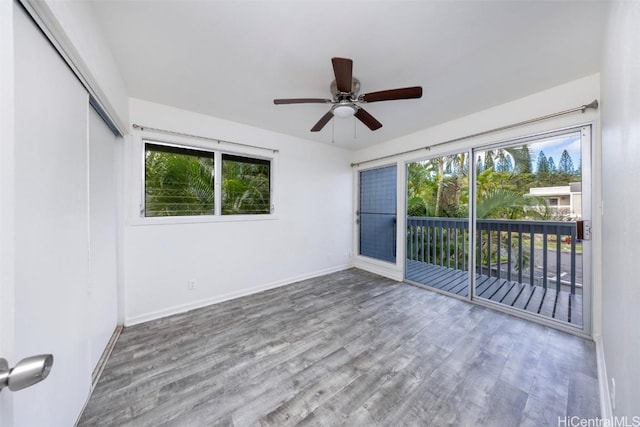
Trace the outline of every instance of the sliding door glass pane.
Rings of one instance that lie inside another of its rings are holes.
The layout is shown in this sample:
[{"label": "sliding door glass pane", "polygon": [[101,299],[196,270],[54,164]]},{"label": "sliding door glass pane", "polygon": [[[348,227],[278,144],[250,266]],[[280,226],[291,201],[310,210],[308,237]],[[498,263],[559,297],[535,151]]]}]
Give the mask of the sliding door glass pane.
[{"label": "sliding door glass pane", "polygon": [[461,296],[468,296],[468,248],[469,242],[468,223],[468,203],[469,199],[468,182],[468,153],[459,153],[453,155],[445,156],[409,164],[407,168],[407,222],[406,239],[407,245],[406,276],[409,280]]},{"label": "sliding door glass pane", "polygon": [[582,243],[577,237],[577,222],[582,216],[582,181],[581,132],[530,140],[526,144],[510,145],[474,152],[477,175],[476,186],[477,203],[476,212],[476,296],[535,314],[580,326],[582,325]]}]

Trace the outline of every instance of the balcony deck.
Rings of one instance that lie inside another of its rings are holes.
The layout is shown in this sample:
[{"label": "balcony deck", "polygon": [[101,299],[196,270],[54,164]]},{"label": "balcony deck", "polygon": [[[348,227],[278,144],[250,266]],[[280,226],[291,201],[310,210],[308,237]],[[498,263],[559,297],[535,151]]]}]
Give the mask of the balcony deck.
[{"label": "balcony deck", "polygon": [[[476,296],[560,321],[581,327],[583,306],[582,295],[568,292],[563,290],[557,291],[553,288],[510,281],[503,278],[492,277],[482,274],[476,274]],[[422,284],[465,297],[468,295],[468,272],[417,261],[407,260],[407,279]]]}]

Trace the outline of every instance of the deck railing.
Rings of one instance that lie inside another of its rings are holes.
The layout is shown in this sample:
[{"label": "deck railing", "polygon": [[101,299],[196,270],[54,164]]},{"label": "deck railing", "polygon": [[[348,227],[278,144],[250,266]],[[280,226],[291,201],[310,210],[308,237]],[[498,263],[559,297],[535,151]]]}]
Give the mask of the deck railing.
[{"label": "deck railing", "polygon": [[[476,273],[519,282],[540,285],[546,289],[554,283],[557,291],[564,287],[572,293],[576,294],[576,286],[580,286],[576,263],[578,253],[575,222],[565,222],[481,219],[476,221]],[[407,259],[441,266],[459,270],[468,270],[469,230],[469,220],[460,218],[407,217]]]}]

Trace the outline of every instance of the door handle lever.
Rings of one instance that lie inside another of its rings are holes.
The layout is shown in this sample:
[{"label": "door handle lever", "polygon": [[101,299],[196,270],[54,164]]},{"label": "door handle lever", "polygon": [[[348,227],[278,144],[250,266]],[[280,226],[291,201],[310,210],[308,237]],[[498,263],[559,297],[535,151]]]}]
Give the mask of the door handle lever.
[{"label": "door handle lever", "polygon": [[35,384],[45,379],[49,374],[53,364],[53,357],[50,353],[28,357],[18,362],[14,368],[9,369],[8,361],[4,358],[0,358],[0,391],[6,386],[12,391],[17,391]]}]

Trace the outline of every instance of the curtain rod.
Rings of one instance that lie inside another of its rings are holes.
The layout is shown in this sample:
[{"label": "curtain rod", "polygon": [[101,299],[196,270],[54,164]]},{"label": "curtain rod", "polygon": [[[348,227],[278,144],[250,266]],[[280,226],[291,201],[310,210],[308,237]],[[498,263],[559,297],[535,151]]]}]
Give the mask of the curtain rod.
[{"label": "curtain rod", "polygon": [[254,145],[228,141],[197,135],[179,132],[156,128],[140,125],[134,123],[132,126],[134,129],[138,129],[142,131],[147,130],[151,131],[164,133],[172,135],[192,138],[220,143],[253,148],[263,150],[270,151],[274,153],[278,153],[280,151],[278,149],[268,148]]},{"label": "curtain rod", "polygon": [[380,160],[398,157],[404,155],[425,150],[429,151],[431,148],[441,146],[447,144],[485,135],[541,121],[577,112],[579,111],[583,113],[588,109],[592,109],[596,110],[598,107],[598,103],[597,99],[590,103],[574,108],[524,121],[519,122],[496,128],[456,138],[433,144],[432,145],[405,151],[398,153],[375,158],[354,163],[350,163],[352,167],[358,166]]}]

